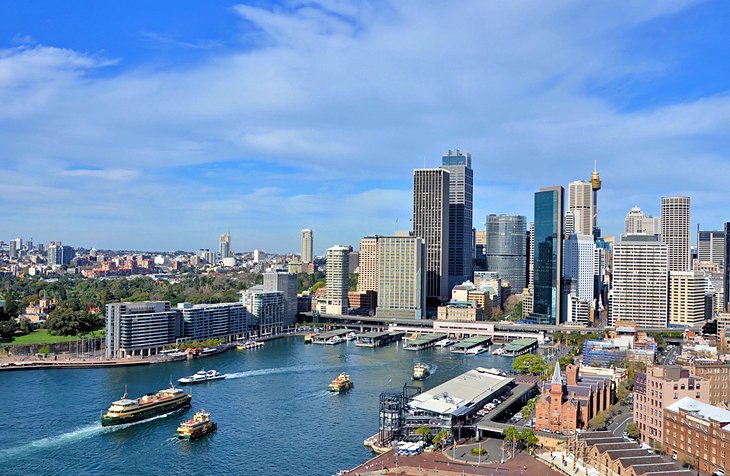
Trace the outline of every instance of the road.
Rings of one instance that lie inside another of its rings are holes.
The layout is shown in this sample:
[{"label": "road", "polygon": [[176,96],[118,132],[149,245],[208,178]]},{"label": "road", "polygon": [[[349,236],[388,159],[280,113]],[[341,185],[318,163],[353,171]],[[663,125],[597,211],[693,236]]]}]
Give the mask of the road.
[{"label": "road", "polygon": [[675,360],[681,349],[681,347],[679,346],[670,346],[667,350],[665,355],[663,359],[663,365],[669,365],[669,363]]},{"label": "road", "polygon": [[616,436],[621,437],[626,429],[627,425],[632,421],[632,413],[630,409],[626,410],[621,414],[617,416],[608,428]]}]

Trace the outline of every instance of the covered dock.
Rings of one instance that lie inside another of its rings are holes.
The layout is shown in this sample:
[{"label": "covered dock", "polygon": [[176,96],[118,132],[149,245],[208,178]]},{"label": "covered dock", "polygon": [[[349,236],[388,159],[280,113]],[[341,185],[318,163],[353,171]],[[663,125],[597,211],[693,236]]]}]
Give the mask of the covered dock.
[{"label": "covered dock", "polygon": [[517,339],[505,345],[503,349],[504,351],[503,355],[508,356],[517,356],[525,354],[537,349],[538,345],[538,341],[535,339]]},{"label": "covered dock", "polygon": [[[315,335],[312,338],[312,342],[315,344],[320,344],[335,343],[346,342],[345,337],[350,331],[347,329],[339,329]],[[340,338],[335,340],[335,337]]]},{"label": "covered dock", "polygon": [[491,337],[485,336],[472,336],[461,341],[455,344],[451,347],[450,352],[454,353],[458,353],[465,354],[468,350],[480,345],[483,346],[488,346],[491,342]]},{"label": "covered dock", "polygon": [[447,337],[445,334],[424,334],[417,337],[406,340],[403,347],[404,349],[416,351],[425,349],[433,347],[437,342]]},{"label": "covered dock", "polygon": [[356,343],[356,346],[373,348],[382,346],[401,339],[406,333],[402,331],[390,331],[392,332],[385,331],[383,332],[375,331],[358,335]]}]

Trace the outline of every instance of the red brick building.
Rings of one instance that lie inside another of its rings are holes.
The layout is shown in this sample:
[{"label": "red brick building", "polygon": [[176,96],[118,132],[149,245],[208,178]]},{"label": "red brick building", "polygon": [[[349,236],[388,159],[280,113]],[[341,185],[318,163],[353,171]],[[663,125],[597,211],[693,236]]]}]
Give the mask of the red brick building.
[{"label": "red brick building", "polygon": [[588,423],[598,412],[607,410],[613,402],[615,390],[612,379],[600,377],[584,377],[579,380],[579,365],[567,365],[566,370],[566,382],[563,384],[559,363],[556,363],[553,375],[550,381],[544,384],[541,399],[536,405],[535,418],[535,425],[537,430],[545,430],[567,434],[573,434],[576,429],[583,429],[587,427]]}]

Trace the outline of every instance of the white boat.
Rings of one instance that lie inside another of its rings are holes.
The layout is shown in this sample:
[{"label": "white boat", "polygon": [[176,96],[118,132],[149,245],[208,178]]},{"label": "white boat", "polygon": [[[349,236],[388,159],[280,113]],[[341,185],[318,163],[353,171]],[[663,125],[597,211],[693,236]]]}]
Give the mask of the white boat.
[{"label": "white boat", "polygon": [[454,344],[454,341],[451,340],[447,338],[446,338],[439,341],[434,345],[437,347],[439,347],[444,348]]},{"label": "white boat", "polygon": [[334,336],[329,339],[326,342],[327,345],[333,345],[338,344],[346,340],[347,339],[342,338],[338,336]]},{"label": "white boat", "polygon": [[354,332],[349,332],[345,337],[346,340],[349,341],[355,340],[357,338],[357,334]]},{"label": "white boat", "polygon": [[470,355],[475,355],[480,354],[487,351],[488,349],[489,348],[479,345],[476,346],[466,351],[465,354]]},{"label": "white boat", "polygon": [[499,356],[503,355],[504,351],[504,349],[502,348],[498,348],[493,351],[492,350],[492,355],[496,355]]},{"label": "white boat", "polygon": [[217,380],[221,380],[226,378],[226,376],[215,370],[202,370],[197,372],[191,376],[181,378],[177,381],[181,384],[193,384]]}]

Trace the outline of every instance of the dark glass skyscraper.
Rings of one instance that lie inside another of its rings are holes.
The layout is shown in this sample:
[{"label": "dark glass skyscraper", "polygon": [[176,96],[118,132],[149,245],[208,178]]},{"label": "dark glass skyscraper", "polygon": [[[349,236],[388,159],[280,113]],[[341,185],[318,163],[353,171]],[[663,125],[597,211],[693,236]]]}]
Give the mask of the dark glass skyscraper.
[{"label": "dark glass skyscraper", "polygon": [[725,257],[723,267],[723,282],[725,306],[725,311],[727,311],[730,300],[730,222],[726,222],[724,226],[725,252]]},{"label": "dark glass skyscraper", "polygon": [[449,290],[456,285],[473,278],[473,245],[472,241],[473,203],[473,172],[471,166],[471,155],[458,150],[454,151],[450,150],[442,157],[442,169],[449,171],[449,217],[448,282]]},{"label": "dark glass skyscraper", "polygon": [[564,187],[557,186],[541,189],[535,193],[534,208],[534,299],[532,319],[544,324],[558,324],[563,320],[561,306],[562,262],[562,249],[564,205]]},{"label": "dark glass skyscraper", "polygon": [[527,286],[526,279],[526,248],[527,244],[526,235],[526,217],[517,215],[488,215],[486,224],[487,234],[487,270],[499,273],[501,278],[510,282],[513,293],[519,293]]}]

